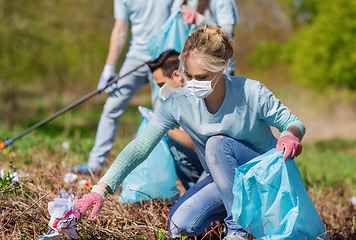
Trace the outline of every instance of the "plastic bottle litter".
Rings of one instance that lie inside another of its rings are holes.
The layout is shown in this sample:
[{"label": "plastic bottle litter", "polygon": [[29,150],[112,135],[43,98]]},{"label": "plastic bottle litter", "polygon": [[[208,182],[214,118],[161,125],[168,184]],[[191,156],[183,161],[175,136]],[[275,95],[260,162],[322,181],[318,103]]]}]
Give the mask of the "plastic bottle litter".
[{"label": "plastic bottle litter", "polygon": [[356,196],[354,196],[349,199],[351,203],[355,206],[356,206]]},{"label": "plastic bottle litter", "polygon": [[63,181],[68,184],[72,183],[78,179],[78,176],[76,174],[69,172],[63,177]]},{"label": "plastic bottle litter", "polygon": [[68,150],[70,146],[69,142],[66,141],[62,143],[62,147],[64,150]]}]

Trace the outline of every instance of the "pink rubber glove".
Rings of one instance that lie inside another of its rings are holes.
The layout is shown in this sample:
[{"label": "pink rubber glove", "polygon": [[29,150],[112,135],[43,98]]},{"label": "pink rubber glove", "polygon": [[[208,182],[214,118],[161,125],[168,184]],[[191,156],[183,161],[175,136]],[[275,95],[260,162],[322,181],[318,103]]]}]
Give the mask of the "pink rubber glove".
[{"label": "pink rubber glove", "polygon": [[283,158],[285,161],[289,158],[294,157],[296,157],[300,155],[302,151],[302,146],[301,141],[290,132],[288,131],[283,131],[279,139],[276,146],[277,152],[282,151],[284,151]]},{"label": "pink rubber glove", "polygon": [[95,219],[98,213],[102,207],[104,203],[105,197],[107,193],[106,189],[98,185],[94,185],[91,192],[87,194],[86,194],[80,199],[73,203],[74,205],[81,214],[82,215],[93,205],[93,209],[90,215],[91,220]]},{"label": "pink rubber glove", "polygon": [[194,9],[188,7],[184,5],[182,6],[182,10],[180,11],[183,15],[183,22],[186,24],[193,25],[191,24],[195,23],[196,19],[199,14],[199,12]]}]

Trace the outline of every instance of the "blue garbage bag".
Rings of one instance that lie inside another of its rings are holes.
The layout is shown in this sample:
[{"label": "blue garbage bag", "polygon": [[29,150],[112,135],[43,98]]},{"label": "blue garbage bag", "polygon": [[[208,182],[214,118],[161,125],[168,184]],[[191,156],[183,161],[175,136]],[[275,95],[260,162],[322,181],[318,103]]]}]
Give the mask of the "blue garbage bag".
[{"label": "blue garbage bag", "polygon": [[[178,199],[179,191],[176,187],[176,183],[177,177],[173,158],[168,146],[166,137],[164,137],[158,144],[145,161],[136,168],[124,179],[119,199],[119,202],[123,203],[132,202],[138,202],[142,200],[149,200],[151,196],[154,199],[159,198],[163,200],[169,200],[173,202]],[[142,117],[142,120],[136,136],[140,134],[144,128],[148,123],[146,119]],[[153,111],[149,109],[143,108],[147,111]]]},{"label": "blue garbage bag", "polygon": [[181,9],[178,9],[170,15],[170,16],[157,32],[150,40],[147,45],[147,48],[151,55],[152,59],[156,59],[163,52],[167,50],[172,49],[176,50],[177,52],[181,52],[183,48],[184,43],[189,34],[191,30],[192,26],[188,25],[183,22],[183,16],[180,12]]},{"label": "blue garbage bag", "polygon": [[276,152],[275,148],[266,153],[255,158],[246,164],[236,168],[236,172],[233,190],[234,197],[232,211],[234,220],[240,224],[254,236],[258,239],[268,239],[273,240],[286,239],[314,239],[329,239],[324,226],[308,194],[299,171],[293,159],[289,159],[285,162],[282,156],[282,152]]}]

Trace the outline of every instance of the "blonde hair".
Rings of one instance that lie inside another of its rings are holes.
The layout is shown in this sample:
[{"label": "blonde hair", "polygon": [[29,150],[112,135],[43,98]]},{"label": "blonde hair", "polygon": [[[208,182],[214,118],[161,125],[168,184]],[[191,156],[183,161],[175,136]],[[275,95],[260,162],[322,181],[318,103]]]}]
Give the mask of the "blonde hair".
[{"label": "blonde hair", "polygon": [[180,72],[183,72],[184,68],[183,64],[186,57],[190,55],[196,57],[200,66],[205,69],[212,72],[218,72],[222,70],[226,70],[226,74],[228,74],[227,68],[228,66],[228,60],[232,57],[233,53],[233,49],[230,43],[230,39],[226,34],[222,33],[219,26],[214,27],[204,26],[190,33],[185,42],[181,54],[179,55],[180,63],[180,67],[179,65]]}]

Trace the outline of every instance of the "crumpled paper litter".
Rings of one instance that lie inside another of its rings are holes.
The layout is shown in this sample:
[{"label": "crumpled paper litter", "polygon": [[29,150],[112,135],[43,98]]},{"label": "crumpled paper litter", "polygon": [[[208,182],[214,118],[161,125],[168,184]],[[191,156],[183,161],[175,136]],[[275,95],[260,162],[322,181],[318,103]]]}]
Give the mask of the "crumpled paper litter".
[{"label": "crumpled paper litter", "polygon": [[69,193],[64,190],[60,190],[60,198],[55,198],[54,201],[48,203],[48,211],[51,217],[48,225],[52,228],[45,235],[40,237],[41,240],[48,239],[55,240],[60,239],[62,233],[65,233],[70,240],[72,236],[75,238],[79,237],[74,227],[74,226],[78,224],[80,218],[80,214],[73,204],[74,200],[75,201],[79,199],[72,193],[72,189]]}]

